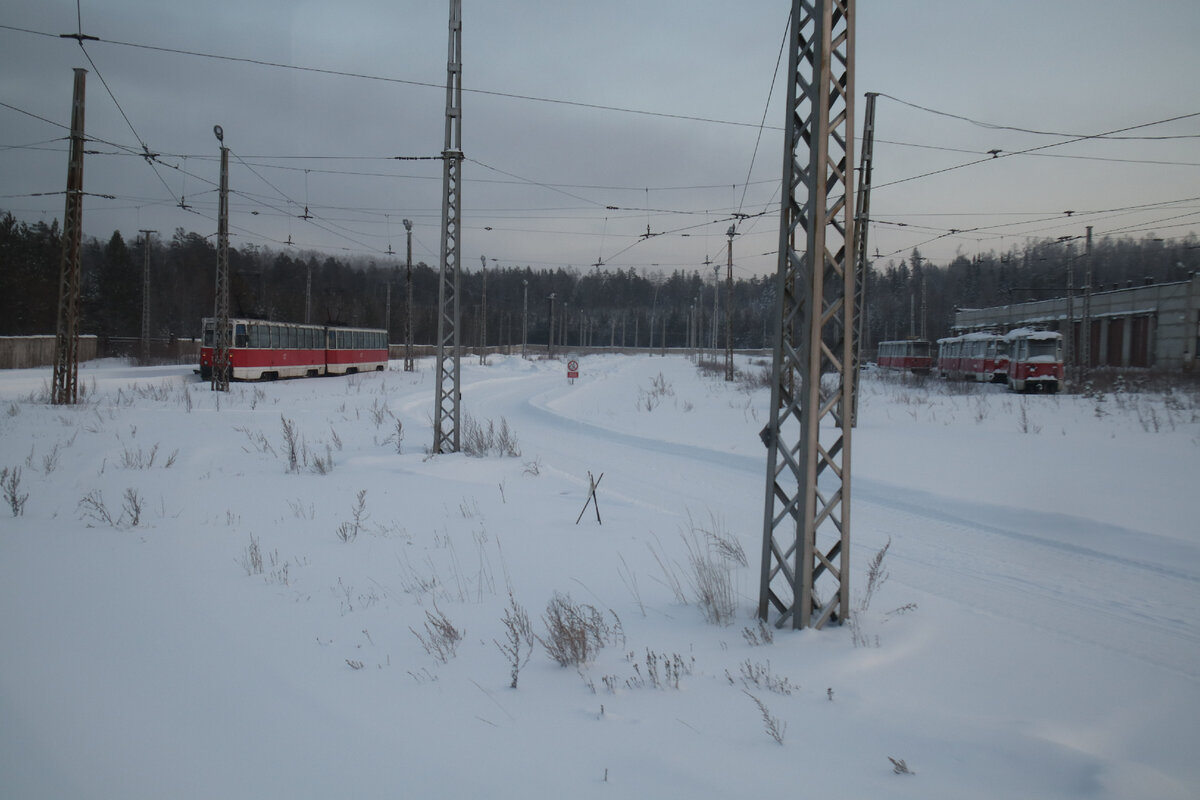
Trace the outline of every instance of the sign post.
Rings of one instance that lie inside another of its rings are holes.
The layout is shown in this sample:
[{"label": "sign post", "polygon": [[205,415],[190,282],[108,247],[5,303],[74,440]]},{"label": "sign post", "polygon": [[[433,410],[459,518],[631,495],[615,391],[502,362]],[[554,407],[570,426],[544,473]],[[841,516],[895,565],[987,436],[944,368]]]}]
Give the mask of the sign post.
[{"label": "sign post", "polygon": [[569,380],[569,383],[573,384],[574,380],[579,377],[579,366],[576,360],[573,359],[568,361],[567,366],[568,371],[567,376]]}]

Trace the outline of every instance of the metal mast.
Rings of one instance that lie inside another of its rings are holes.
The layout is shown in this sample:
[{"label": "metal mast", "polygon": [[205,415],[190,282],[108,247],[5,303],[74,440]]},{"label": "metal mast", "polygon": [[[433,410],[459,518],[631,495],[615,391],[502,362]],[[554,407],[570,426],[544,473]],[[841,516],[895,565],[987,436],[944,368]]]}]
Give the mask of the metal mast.
[{"label": "metal mast", "polygon": [[446,99],[445,142],[443,154],[443,199],[437,354],[438,374],[434,420],[433,453],[451,453],[460,451],[460,377],[461,373],[459,288],[460,174],[463,155],[461,145],[461,52],[461,0],[450,0],[449,35]]},{"label": "metal mast", "polygon": [[725,345],[725,381],[730,382],[734,380],[733,339],[732,317],[733,313],[733,275],[732,252],[733,238],[736,234],[736,226],[731,224],[727,232],[728,239],[727,256],[727,292],[725,328],[726,341]]},{"label": "metal mast", "polygon": [[223,145],[223,128],[214,125],[214,132],[220,144],[220,174],[219,193],[217,267],[214,316],[217,320],[214,341],[213,368],[211,386],[212,391],[230,391],[230,345],[228,248],[228,160],[229,148]]},{"label": "metal mast", "polygon": [[312,266],[311,261],[306,265],[305,305],[305,324],[311,324],[311,304],[312,282]]},{"label": "metal mast", "polygon": [[480,348],[479,361],[480,365],[487,366],[487,356],[486,345],[487,337],[486,333],[487,325],[487,279],[486,256],[481,254],[482,276],[482,295],[480,315]]},{"label": "metal mast", "polygon": [[1093,277],[1092,248],[1092,226],[1086,226],[1085,273],[1081,333],[1081,350],[1080,383],[1090,374],[1091,358],[1091,300]]},{"label": "metal mast", "polygon": [[80,249],[82,214],[86,69],[74,68],[74,77],[68,173],[62,242],[54,370],[51,403],[57,405],[75,404],[78,399],[78,344],[80,316],[80,288],[81,272]]},{"label": "metal mast", "polygon": [[1060,237],[1060,241],[1064,241],[1066,252],[1066,318],[1062,334],[1065,366],[1064,371],[1064,381],[1070,389],[1074,389],[1079,383],[1078,365],[1074,327],[1075,292],[1074,281],[1074,262],[1073,247],[1069,240],[1075,237]]},{"label": "metal mast", "polygon": [[403,223],[406,229],[407,247],[407,257],[406,288],[407,295],[406,326],[404,358],[404,372],[411,372],[415,371],[415,365],[413,351],[413,295],[412,272],[412,221],[404,218]]},{"label": "metal mast", "polygon": [[860,370],[865,308],[866,276],[868,264],[868,240],[873,160],[873,144],[875,128],[875,110],[878,93],[868,92],[866,98],[856,201],[854,236],[854,312],[852,370],[854,377],[850,418],[852,427],[856,426],[857,418],[859,387],[858,379]]},{"label": "metal mast", "polygon": [[[850,408],[853,381],[852,348],[854,279],[853,126],[854,0],[792,0],[789,75],[777,281],[778,311],[773,363],[770,422],[761,435],[768,448],[759,615],[765,621],[774,608],[777,627],[816,628],[845,619],[849,612],[850,464],[851,429],[841,410]],[[787,377],[793,371],[801,378],[794,385]]]},{"label": "metal mast", "polygon": [[142,229],[138,231],[144,235],[144,257],[141,331],[140,344],[141,356],[143,363],[148,362],[150,354],[150,276],[151,269],[150,258],[150,235],[157,231]]}]

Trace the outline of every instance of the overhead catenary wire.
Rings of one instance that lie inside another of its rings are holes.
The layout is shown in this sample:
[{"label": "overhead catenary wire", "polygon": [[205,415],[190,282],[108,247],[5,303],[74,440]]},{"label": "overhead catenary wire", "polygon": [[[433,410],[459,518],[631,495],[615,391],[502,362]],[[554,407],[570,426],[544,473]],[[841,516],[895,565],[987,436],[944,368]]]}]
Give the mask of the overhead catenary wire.
[{"label": "overhead catenary wire", "polygon": [[[445,91],[445,84],[349,71],[298,65],[241,56],[233,56],[111,39],[95,38],[98,43],[188,56],[340,77],[407,85]],[[461,87],[461,92],[555,105],[570,106],[596,110],[709,124],[753,128],[758,126],[752,123],[686,114],[682,114],[593,103],[581,101],[477,88]],[[0,24],[0,28],[28,34],[55,38],[59,35],[11,25]]]},{"label": "overhead catenary wire", "polygon": [[[572,183],[560,181],[535,181],[524,178],[514,173],[499,170],[496,174],[505,176],[500,178],[471,178],[470,182],[498,184],[530,185],[537,186],[550,190],[558,189],[566,191],[566,196],[572,196],[586,207],[604,211],[604,220],[618,220],[623,215],[611,213],[614,207],[621,212],[646,214],[648,222],[651,214],[671,215],[678,214],[686,214],[694,216],[709,216],[699,209],[702,204],[698,202],[696,209],[676,208],[667,207],[675,204],[666,203],[654,204],[648,202],[636,205],[614,202],[609,202],[609,198],[593,196],[589,197],[585,194],[596,191],[606,192],[615,191],[644,191],[648,194],[650,190],[654,191],[712,189],[723,187],[730,187],[730,183],[718,184],[704,184],[693,186],[668,186],[658,187],[608,186],[592,183],[578,182]],[[377,177],[383,179],[395,179],[400,178],[418,180],[439,180],[438,176],[407,175],[403,176],[383,171],[375,172],[356,170],[325,169],[314,166],[301,166],[287,163],[305,159],[320,160],[370,160],[382,158],[390,160],[439,160],[441,156],[342,156],[314,155],[310,156],[298,155],[256,155],[242,158],[244,166],[250,167],[252,162],[263,161],[277,161],[286,163],[254,163],[252,171],[257,170],[258,177],[263,178],[262,171],[270,169],[283,170],[297,170],[305,172],[306,176],[310,173],[317,173],[358,177]],[[1132,136],[1120,135],[1121,131],[1097,134],[1087,134],[1077,135],[1033,128],[1026,128],[1014,125],[1003,125],[972,119],[966,116],[953,114],[902,100],[890,95],[883,95],[893,100],[925,112],[956,119],[991,130],[1007,130],[1047,136],[1064,137],[1077,136],[1077,141],[1092,139],[1100,140],[1105,139],[1116,141],[1144,141],[1177,138],[1196,138],[1189,136],[1176,137],[1166,136]],[[220,56],[216,54],[163,48],[152,45],[140,45],[130,42],[104,41],[96,39],[99,44],[139,47],[166,52],[179,53],[186,56],[212,58],[217,58],[237,62],[245,62],[262,66],[324,73],[349,77],[412,84],[442,90],[444,85],[417,81],[409,81],[404,79],[358,73],[299,66],[255,59],[247,59],[238,57]],[[1073,142],[1058,142],[1014,153],[1001,153],[1000,156],[1006,158],[1015,155],[1025,155],[1056,158],[1072,158],[1131,163],[1154,163],[1166,166],[1197,166],[1197,164],[1186,162],[1157,161],[1146,159],[1121,159],[1042,152],[1046,149],[1062,146]],[[755,150],[751,157],[751,165],[746,181],[741,184],[742,199],[738,204],[739,213],[744,207],[748,189],[753,185],[768,184],[778,184],[773,180],[751,181],[759,143],[765,130],[780,130],[764,124],[768,111],[764,108],[763,119],[756,125],[749,123],[737,123],[746,127],[756,127],[758,132],[758,140],[755,145]],[[147,159],[148,147],[142,140],[126,115],[110,89],[109,93],[121,112],[139,144],[140,148],[117,144],[89,136],[89,141],[102,142],[120,151],[121,155],[132,156]],[[364,226],[370,224],[382,224],[386,219],[383,215],[389,212],[395,213],[394,209],[362,208],[349,212],[373,215],[369,218],[360,220],[348,219],[332,219],[325,213],[325,222],[346,222],[352,224],[359,223]],[[946,169],[909,177],[895,183],[910,181],[930,176],[954,169],[960,169],[981,162],[995,160],[996,154],[968,150],[967,152],[980,155],[976,161],[951,167]],[[540,98],[516,93],[494,92],[464,88],[468,92],[474,91],[485,94],[489,94],[526,100],[542,100],[548,102],[558,102],[551,98]],[[600,106],[568,100],[563,102],[568,105],[576,105],[588,108],[595,108],[628,113],[640,113],[637,109],[622,108],[615,106]],[[949,236],[958,236],[972,232],[979,236],[987,232],[981,229],[973,229],[963,226],[959,228],[947,228],[940,233]],[[510,218],[519,219],[525,218],[546,219],[548,217],[530,217],[530,213],[542,213],[521,209],[515,209]],[[8,25],[0,25],[0,29],[6,29],[50,37],[55,35]],[[952,151],[956,149],[927,144],[923,145],[904,142],[896,142],[897,145]],[[322,205],[318,197],[310,205],[314,208],[322,208],[327,209],[346,208],[346,206],[333,203]],[[1146,123],[1147,126],[1185,119],[1200,115],[1199,111],[1197,114],[1187,114],[1152,123]],[[157,163],[173,169],[180,169],[179,165],[172,165],[164,161],[161,154],[152,154],[156,157],[151,162],[152,167]],[[672,232],[687,229],[674,227],[669,224],[662,225],[664,229],[661,234],[666,235]],[[747,216],[747,227],[752,227],[763,214]],[[253,195],[247,191],[240,194],[249,202],[254,202]],[[353,232],[353,235],[361,237],[372,237],[373,233]],[[696,121],[719,121],[704,117],[696,117]],[[56,124],[58,124],[32,113],[32,117]],[[673,117],[677,115],[653,113],[654,116]],[[194,158],[216,158],[211,155],[198,155]],[[173,200],[176,194],[164,183]],[[4,103],[0,104],[27,114],[28,113]],[[612,236],[625,235],[609,230],[608,234]],[[973,216],[975,212],[962,212],[963,216]],[[277,212],[272,209],[271,213],[279,213],[286,216],[286,210]],[[499,169],[485,164],[480,165],[488,169]],[[1029,220],[1014,225],[1030,225]],[[183,206],[183,198],[179,197],[178,205]],[[202,180],[212,183],[201,176],[194,176]],[[774,201],[774,197],[767,203],[768,208]],[[777,60],[775,76],[777,76],[779,64]],[[712,203],[706,202],[702,205],[712,207]],[[894,185],[894,184],[880,184],[875,187]],[[504,211],[495,211],[490,213],[504,214]],[[740,226],[743,220],[734,218]],[[155,168],[160,181],[164,180]],[[591,218],[599,220],[599,214]],[[770,102],[770,93],[767,100],[768,107]],[[522,226],[526,229],[533,230],[528,226]],[[774,194],[778,194],[778,185]],[[83,48],[86,55],[88,49]],[[264,177],[264,182],[270,184]],[[1021,234],[1007,234],[1003,235],[1019,235]],[[773,75],[772,86],[775,78]],[[1133,129],[1121,129],[1127,131]],[[48,142],[53,143],[55,139]],[[656,232],[656,237],[660,234]]]},{"label": "overhead catenary wire", "polygon": [[1083,134],[1046,131],[1017,126],[984,122],[960,115],[931,108],[907,101],[886,93],[878,93],[878,96],[886,98],[906,106],[940,116],[967,122],[973,125],[989,129],[1024,133],[1033,135],[1050,136],[1080,140],[1087,139],[1107,139],[1121,141],[1134,140],[1138,141],[1184,139],[1199,139],[1200,134],[1189,134],[1127,137],[1115,135],[1124,131],[1200,117],[1200,111],[1180,115],[1153,123],[1148,123],[1118,130],[1103,134]]},{"label": "overhead catenary wire", "polygon": [[1167,123],[1200,116],[1199,112],[1153,121],[1125,127],[1098,134],[1079,135],[1061,142],[1052,143],[1010,152],[999,151],[971,161],[875,185],[873,190],[890,187],[915,180],[922,179],[981,164],[1009,158],[1016,156],[1033,154],[1043,150],[1077,143],[1082,141],[1109,138],[1114,134]]}]

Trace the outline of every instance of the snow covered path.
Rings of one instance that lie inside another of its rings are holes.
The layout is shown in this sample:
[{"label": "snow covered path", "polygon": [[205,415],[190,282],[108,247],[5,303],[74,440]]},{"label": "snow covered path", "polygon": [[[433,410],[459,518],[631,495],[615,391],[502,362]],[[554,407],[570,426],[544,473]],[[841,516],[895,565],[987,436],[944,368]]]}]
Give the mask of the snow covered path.
[{"label": "snow covered path", "polygon": [[[856,457],[854,484],[854,558],[869,559],[890,536],[896,540],[893,558],[907,564],[900,582],[963,603],[978,611],[1012,618],[1058,636],[1084,641],[1200,680],[1200,543],[1189,544],[1075,515],[1070,505],[1055,513],[982,502],[975,498],[923,492],[905,485],[905,474],[879,475],[865,455]],[[466,383],[464,393],[482,395],[476,407],[484,417],[509,420],[530,448],[587,487],[586,473],[605,474],[602,496],[633,504],[658,502],[662,511],[679,514],[684,508],[701,518],[711,509],[739,522],[747,552],[758,554],[765,480],[765,450],[754,451],[759,423],[745,424],[728,401],[715,423],[691,426],[690,437],[649,427],[630,434],[622,405],[633,406],[658,375],[680,369],[679,362],[617,358],[593,358],[592,374],[568,387],[557,364],[519,378]],[[738,397],[737,392],[713,383],[703,384],[711,395]],[[619,386],[615,393],[596,389],[595,382]],[[1070,468],[1070,452],[1063,452],[1062,469]]]}]

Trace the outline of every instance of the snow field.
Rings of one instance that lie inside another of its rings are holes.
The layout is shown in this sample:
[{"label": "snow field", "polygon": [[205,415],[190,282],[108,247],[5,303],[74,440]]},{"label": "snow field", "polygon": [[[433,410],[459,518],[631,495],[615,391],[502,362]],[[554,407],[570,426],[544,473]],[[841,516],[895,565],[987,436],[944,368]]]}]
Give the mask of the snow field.
[{"label": "snow field", "polygon": [[[216,396],[185,367],[138,368],[111,361],[84,365],[85,404],[59,409],[40,402],[48,370],[0,374],[0,467],[21,467],[25,513],[0,522],[0,784],[17,797],[431,797],[650,796],[732,797],[767,789],[894,797],[1192,797],[1200,780],[1191,750],[1200,708],[1200,557],[1190,488],[1200,462],[1200,418],[1187,396],[1017,397],[991,386],[965,393],[868,374],[854,444],[853,589],[862,592],[868,560],[888,542],[887,579],[859,621],[864,647],[845,628],[763,636],[752,614],[757,601],[765,459],[758,432],[767,421],[767,391],[703,376],[685,358],[588,356],[572,386],[561,363],[495,357],[487,368],[463,359],[463,410],[477,421],[509,424],[520,456],[428,456],[435,374],[427,360],[418,371],[243,385]],[[515,691],[499,647],[510,589],[542,636],[546,604],[557,592],[596,609],[614,630],[592,663],[563,669],[536,644]],[[748,564],[728,563],[734,621],[708,625],[689,588],[688,544],[708,546],[706,530],[742,547]],[[444,614],[464,636],[444,664],[421,644],[429,614]],[[590,473],[603,476],[597,494],[603,525],[585,505]],[[284,420],[296,431],[297,467],[290,471]],[[915,775],[895,775],[889,757],[904,760]],[[141,518],[131,526],[131,490]]]}]

